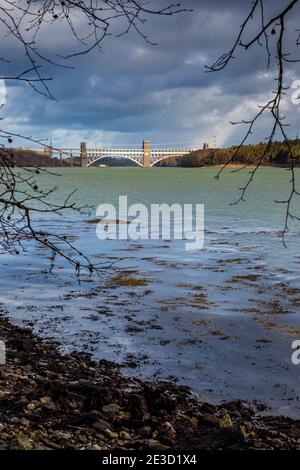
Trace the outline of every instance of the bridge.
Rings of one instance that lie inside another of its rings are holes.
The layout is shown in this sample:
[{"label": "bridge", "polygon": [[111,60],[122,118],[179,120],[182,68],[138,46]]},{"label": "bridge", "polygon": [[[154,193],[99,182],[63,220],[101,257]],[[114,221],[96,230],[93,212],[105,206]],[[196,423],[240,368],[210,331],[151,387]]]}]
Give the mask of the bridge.
[{"label": "bridge", "polygon": [[[96,164],[97,163],[101,164],[101,160],[108,158],[124,158],[133,162],[142,167],[152,167],[159,162],[171,157],[180,157],[199,149],[199,147],[171,148],[151,148],[150,141],[148,140],[144,140],[142,145],[140,148],[116,147],[88,148],[85,142],[81,142],[80,148],[55,148],[51,146],[44,147],[43,153],[49,156],[57,156],[61,159],[68,157],[70,160],[70,166],[73,166],[74,158],[79,159],[81,167],[88,167]],[[37,148],[23,149],[41,153],[41,150]],[[205,150],[209,148],[208,144],[204,143],[202,148]]]}]

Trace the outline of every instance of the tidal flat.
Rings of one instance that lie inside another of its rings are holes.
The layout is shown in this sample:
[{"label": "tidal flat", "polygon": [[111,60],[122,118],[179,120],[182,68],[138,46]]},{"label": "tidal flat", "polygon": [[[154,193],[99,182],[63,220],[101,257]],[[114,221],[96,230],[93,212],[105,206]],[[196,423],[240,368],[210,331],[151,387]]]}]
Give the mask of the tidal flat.
[{"label": "tidal flat", "polygon": [[[16,258],[2,255],[1,300],[10,322],[29,328],[41,337],[57,342],[61,353],[66,354],[73,351],[89,353],[96,360],[107,360],[118,364],[123,374],[143,380],[167,380],[177,385],[188,386],[199,399],[218,405],[223,402],[242,399],[251,406],[262,405],[262,413],[300,418],[299,387],[299,368],[291,363],[292,341],[300,339],[299,296],[299,234],[296,225],[287,238],[287,249],[283,246],[281,237],[282,209],[273,202],[281,186],[283,169],[262,169],[255,186],[244,206],[229,206],[243,177],[225,173],[220,185],[214,179],[214,169],[104,169],[63,169],[57,196],[65,194],[78,183],[78,202],[96,206],[102,202],[117,203],[119,194],[127,194],[130,202],[156,203],[191,202],[205,204],[205,245],[203,250],[186,251],[184,241],[151,240],[129,241],[108,240],[100,241],[96,237],[95,224],[70,215],[63,218],[38,218],[34,223],[45,229],[51,228],[70,236],[81,250],[85,250],[94,262],[108,262],[98,278],[82,273],[80,282],[68,266],[59,260],[53,272],[49,273],[49,253],[29,242],[26,252]],[[95,212],[89,219],[95,220]],[[45,186],[51,182],[45,179]]]}]

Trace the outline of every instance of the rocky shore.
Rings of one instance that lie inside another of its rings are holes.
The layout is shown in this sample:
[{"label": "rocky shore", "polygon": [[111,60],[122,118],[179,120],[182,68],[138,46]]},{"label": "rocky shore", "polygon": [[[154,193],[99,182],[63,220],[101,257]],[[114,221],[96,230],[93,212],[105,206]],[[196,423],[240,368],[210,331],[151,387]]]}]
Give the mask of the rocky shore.
[{"label": "rocky shore", "polygon": [[36,450],[40,449],[141,450],[153,450],[250,449],[273,449],[300,450],[300,422],[284,417],[259,416],[255,410],[241,401],[227,403],[217,406],[199,401],[192,394],[189,389],[164,382],[145,382],[123,376],[116,365],[107,361],[93,362],[87,354],[75,353],[65,356],[60,354],[57,345],[40,339],[27,330],[12,325],[5,317],[0,317],[0,338],[6,345],[6,364],[0,366],[0,449]]}]

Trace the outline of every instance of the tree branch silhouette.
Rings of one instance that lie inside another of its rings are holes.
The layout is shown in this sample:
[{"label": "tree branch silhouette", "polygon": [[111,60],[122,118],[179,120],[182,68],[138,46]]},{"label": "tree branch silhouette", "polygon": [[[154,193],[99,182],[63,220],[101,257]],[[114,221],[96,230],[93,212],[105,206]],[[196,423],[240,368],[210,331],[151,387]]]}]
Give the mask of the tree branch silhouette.
[{"label": "tree branch silhouette", "polygon": [[[0,27],[6,39],[22,48],[26,64],[23,70],[14,75],[5,74],[0,79],[27,84],[36,92],[51,100],[56,100],[51,91],[49,84],[53,78],[45,75],[42,68],[46,65],[55,67],[74,68],[67,63],[67,59],[86,54],[95,49],[101,50],[105,40],[113,35],[119,38],[133,30],[148,44],[155,44],[144,32],[144,24],[152,16],[170,16],[186,11],[179,3],[170,3],[164,0],[158,8],[156,2],[140,0],[4,0],[0,4]],[[16,168],[13,152],[6,147],[13,142],[11,133],[4,129],[0,129],[0,137],[5,142],[0,145],[0,247],[7,253],[18,254],[24,247],[24,243],[31,238],[51,251],[51,269],[53,268],[56,257],[60,256],[73,266],[78,276],[83,267],[90,272],[97,271],[104,267],[108,267],[107,263],[93,264],[67,237],[36,229],[33,222],[34,213],[49,213],[61,215],[68,211],[84,214],[88,207],[80,207],[72,201],[73,192],[60,204],[51,203],[50,196],[56,191],[55,187],[46,191],[40,188],[36,177],[43,171],[50,172],[44,169]],[[75,43],[75,50],[50,56],[43,51],[40,38],[46,28],[52,28],[57,25],[64,26]],[[0,62],[13,65],[18,70],[18,64],[14,64],[14,57],[2,57]],[[14,136],[37,142],[34,138],[14,134]]]},{"label": "tree branch silhouette", "polygon": [[[286,206],[284,227],[282,231],[283,241],[285,245],[285,237],[289,230],[289,221],[294,220],[300,220],[299,216],[295,214],[292,208],[292,204],[295,197],[300,195],[296,188],[295,161],[295,155],[287,134],[287,127],[290,125],[285,122],[285,117],[282,112],[282,103],[288,89],[284,81],[288,63],[300,62],[299,58],[290,59],[290,53],[285,50],[286,24],[287,18],[300,4],[299,0],[286,1],[286,3],[279,12],[266,18],[265,0],[254,0],[248,14],[242,23],[236,39],[231,49],[222,55],[210,66],[206,67],[208,72],[219,72],[229,66],[230,62],[235,59],[235,54],[239,48],[247,52],[254,45],[265,47],[267,56],[266,68],[268,69],[275,64],[275,77],[276,87],[273,93],[273,97],[259,107],[258,111],[252,118],[238,122],[232,122],[233,125],[244,124],[247,128],[244,137],[228,161],[220,170],[215,178],[219,178],[224,169],[234,162],[242,147],[253,133],[256,125],[267,115],[271,115],[272,123],[269,135],[266,139],[267,144],[260,157],[254,160],[254,168],[250,171],[250,175],[244,187],[240,188],[241,194],[234,204],[245,200],[245,195],[255,176],[272,147],[275,137],[280,135],[284,142],[288,151],[289,159],[289,170],[291,174],[289,195],[285,200],[275,201]],[[247,39],[246,34],[255,21],[256,31]],[[299,32],[295,38],[295,44],[299,46]]]}]

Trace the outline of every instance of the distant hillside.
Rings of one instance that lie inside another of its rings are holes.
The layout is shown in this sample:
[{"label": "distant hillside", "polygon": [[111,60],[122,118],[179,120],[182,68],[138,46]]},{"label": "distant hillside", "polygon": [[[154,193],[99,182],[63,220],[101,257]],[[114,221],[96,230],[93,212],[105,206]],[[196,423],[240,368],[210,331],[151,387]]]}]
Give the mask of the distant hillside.
[{"label": "distant hillside", "polygon": [[[61,166],[66,167],[70,166],[70,162],[68,158],[62,160],[62,164],[58,158],[53,158],[47,154],[41,153],[39,154],[35,152],[27,150],[15,149],[6,149],[9,156],[11,160],[16,166],[39,167],[59,167]],[[79,161],[76,159],[74,159],[74,166],[79,165]]]},{"label": "distant hillside", "polygon": [[[220,149],[200,150],[192,152],[186,156],[178,157],[171,157],[168,159],[161,162],[159,166],[171,166],[194,167],[217,165],[221,165],[227,163],[232,157],[237,148],[238,147],[233,146],[228,148]],[[288,166],[290,162],[287,147],[283,142],[274,142],[271,149],[265,157],[262,163],[263,165],[278,166]],[[261,156],[266,148],[266,144],[261,143],[254,145],[246,145],[241,148],[232,163],[237,164],[254,164]],[[300,166],[300,139],[289,141],[296,157],[296,165]]]},{"label": "distant hillside", "polygon": [[106,157],[96,161],[92,166],[96,166],[97,167],[100,165],[105,165],[115,167],[113,166],[124,167],[122,166],[130,167],[134,167],[138,165],[134,162],[126,158],[120,157]]},{"label": "distant hillside", "polygon": [[[62,159],[60,163],[60,159],[55,157],[54,158],[44,153],[39,154],[35,152],[27,150],[15,149],[7,149],[8,154],[16,166],[41,167],[70,167],[70,159],[67,157]],[[125,158],[114,158],[108,157],[97,161],[93,166],[105,165],[110,166],[136,166],[135,163]],[[73,166],[80,166],[80,157],[73,157]]]}]

